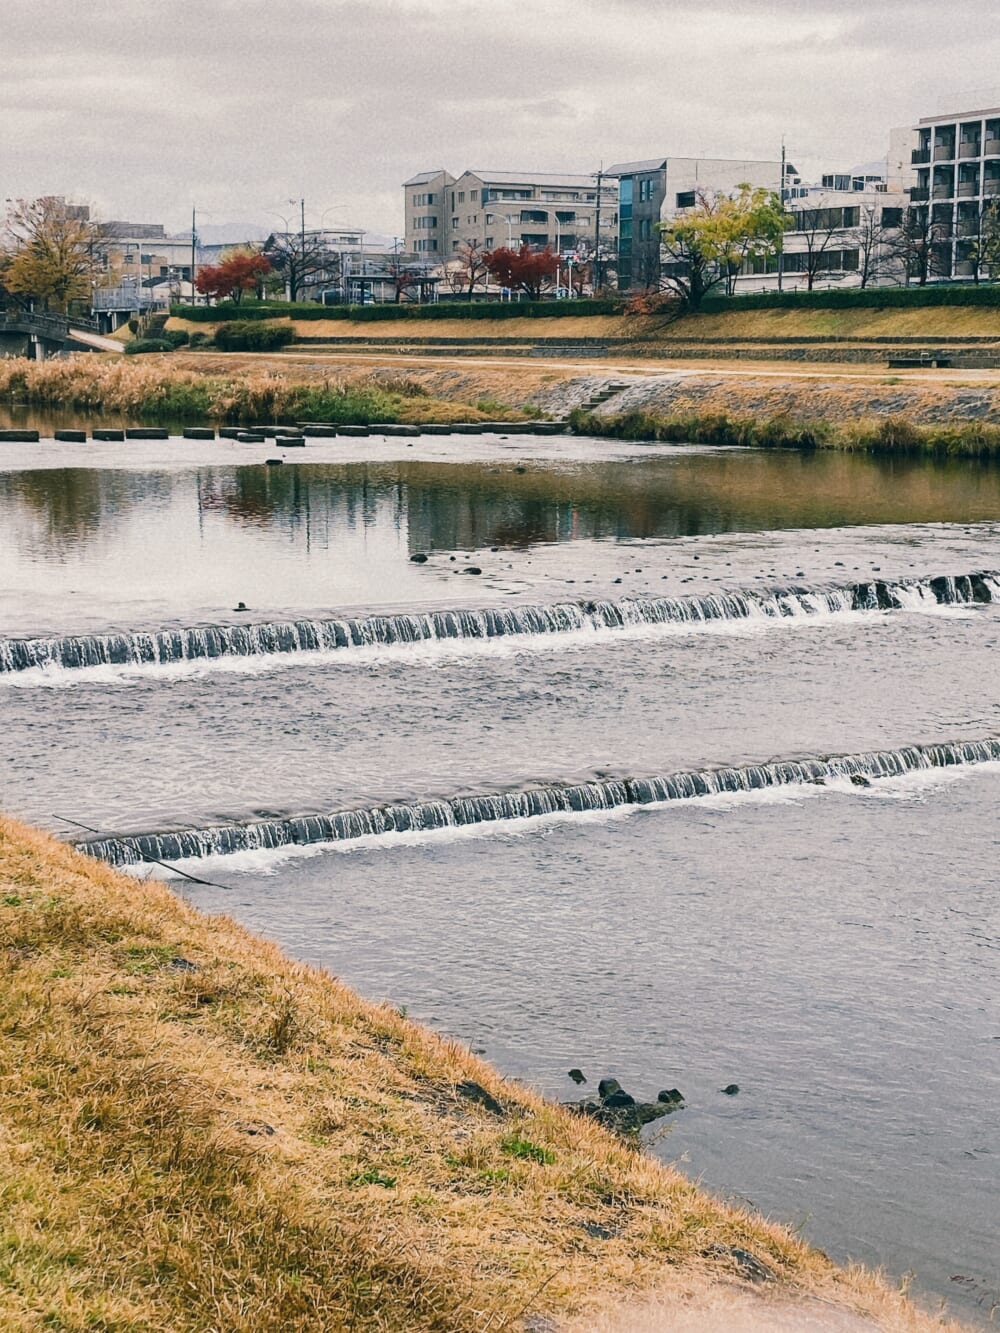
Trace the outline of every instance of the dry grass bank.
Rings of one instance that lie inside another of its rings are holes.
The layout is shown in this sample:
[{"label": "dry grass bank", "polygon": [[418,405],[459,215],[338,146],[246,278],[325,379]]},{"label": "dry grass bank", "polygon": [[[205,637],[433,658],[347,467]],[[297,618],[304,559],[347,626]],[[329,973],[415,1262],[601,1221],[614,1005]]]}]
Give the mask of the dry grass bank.
[{"label": "dry grass bank", "polygon": [[469,380],[470,398],[452,392],[437,398],[419,378],[388,366],[369,371],[325,363],[310,367],[268,358],[155,354],[138,358],[91,355],[38,363],[24,359],[0,360],[0,401],[112,413],[135,419],[240,422],[327,420],[338,422],[445,422],[496,418],[523,419],[523,390],[514,402],[498,401],[474,393],[475,383]]},{"label": "dry grass bank", "polygon": [[[783,1229],[712,1200],[675,1172],[501,1078],[486,1064],[385,1007],[364,1002],[331,977],[294,962],[224,918],[205,918],[157,883],[138,884],[13,821],[0,819],[0,1320],[4,1330],[224,1330],[228,1333],[309,1330],[519,1330],[530,1316],[589,1318],[634,1291],[666,1283],[672,1299],[703,1300],[736,1273],[727,1246],[748,1250],[774,1271],[773,1289],[810,1293],[895,1330],[941,1328],[866,1274],[842,1272]],[[499,1113],[469,1098],[470,1079],[503,1103]]]},{"label": "dry grass bank", "polygon": [[[921,308],[891,308],[751,310],[720,313],[690,313],[681,318],[631,315],[489,320],[408,319],[404,321],[291,320],[297,337],[327,339],[333,342],[346,338],[387,339],[459,338],[469,340],[500,337],[529,343],[538,338],[620,338],[679,342],[703,338],[723,338],[749,342],[806,336],[862,340],[875,337],[992,337],[1000,341],[1000,311],[986,307],[929,306]],[[168,328],[210,333],[214,325],[171,317]]]}]

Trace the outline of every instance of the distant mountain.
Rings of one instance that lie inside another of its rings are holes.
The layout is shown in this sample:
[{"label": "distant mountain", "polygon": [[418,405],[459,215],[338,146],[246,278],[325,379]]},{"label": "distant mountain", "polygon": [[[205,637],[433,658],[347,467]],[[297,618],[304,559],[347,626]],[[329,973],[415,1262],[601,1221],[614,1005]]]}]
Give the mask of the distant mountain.
[{"label": "distant mountain", "polygon": [[[221,224],[204,224],[197,222],[197,234],[202,245],[237,244],[245,242],[263,242],[270,233],[270,229],[257,224],[245,222],[237,222]],[[175,233],[174,239],[190,239],[190,230]]]}]

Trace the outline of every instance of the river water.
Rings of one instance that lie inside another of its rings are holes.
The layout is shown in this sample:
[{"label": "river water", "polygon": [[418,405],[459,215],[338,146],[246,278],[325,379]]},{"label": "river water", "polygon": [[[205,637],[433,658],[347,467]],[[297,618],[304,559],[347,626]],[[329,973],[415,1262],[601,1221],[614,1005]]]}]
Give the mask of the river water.
[{"label": "river water", "polygon": [[463,439],[317,441],[268,467],[274,444],[0,445],[0,805],[66,836],[84,837],[66,819],[114,836],[94,849],[125,863],[158,853],[215,884],[174,883],[203,908],[227,912],[354,985],[483,1050],[502,1069],[561,1099],[578,1094],[565,1071],[614,1076],[643,1099],[677,1085],[687,1101],[651,1149],[716,1189],[795,1225],[833,1255],[914,1274],[916,1291],[984,1324],[999,1282],[1000,1186],[997,851],[1000,595],[1000,470],[512,435]]}]

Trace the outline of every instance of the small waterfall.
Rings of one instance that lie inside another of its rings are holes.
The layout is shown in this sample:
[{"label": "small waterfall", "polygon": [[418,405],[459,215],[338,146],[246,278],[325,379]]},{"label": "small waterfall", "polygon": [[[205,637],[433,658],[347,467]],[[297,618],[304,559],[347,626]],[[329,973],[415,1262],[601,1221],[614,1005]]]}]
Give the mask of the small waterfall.
[{"label": "small waterfall", "polygon": [[448,610],[355,618],[323,618],[244,625],[228,625],[45,638],[0,639],[0,675],[36,668],[72,669],[105,666],[132,666],[364,647],[558,634],[573,631],[605,631],[641,626],[729,621],[772,620],[863,610],[911,609],[938,604],[973,604],[1000,600],[1000,578],[994,573],[971,574],[894,582],[877,580],[836,587],[790,587],[759,591],[720,592],[694,596],[563,602],[546,606]]},{"label": "small waterfall", "polygon": [[1000,761],[1000,739],[912,747],[822,758],[775,761],[758,765],[683,771],[658,777],[610,779],[575,785],[556,784],[535,788],[286,818],[222,825],[208,828],[94,838],[77,842],[81,850],[117,866],[155,860],[167,862],[187,858],[324,842],[341,842],[372,835],[469,826],[542,815],[603,810],[817,782],[839,777],[885,778],[923,770]]}]

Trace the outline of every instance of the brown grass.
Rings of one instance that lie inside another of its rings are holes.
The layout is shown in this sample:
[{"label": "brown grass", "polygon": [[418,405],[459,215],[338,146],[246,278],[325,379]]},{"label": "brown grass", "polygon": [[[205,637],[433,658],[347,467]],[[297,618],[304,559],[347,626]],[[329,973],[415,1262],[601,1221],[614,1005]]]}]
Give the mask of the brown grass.
[{"label": "brown grass", "polygon": [[[577,1317],[674,1273],[705,1291],[730,1271],[725,1259],[706,1259],[716,1245],[748,1248],[774,1270],[781,1285],[900,1321],[883,1326],[924,1330],[933,1326],[870,1276],[844,1273],[782,1228],[711,1199],[680,1175],[498,1076],[491,1067],[381,1005],[366,1003],[332,977],[294,962],[224,918],[206,918],[156,883],[138,884],[13,821],[0,819],[0,1325],[10,1333],[45,1328],[72,1330],[482,1330],[520,1329],[528,1312]],[[461,1097],[457,1084],[474,1078],[506,1105],[499,1117]],[[516,1136],[543,1151],[519,1156],[510,1147]],[[605,1240],[587,1234],[588,1222],[613,1233]]]}]

